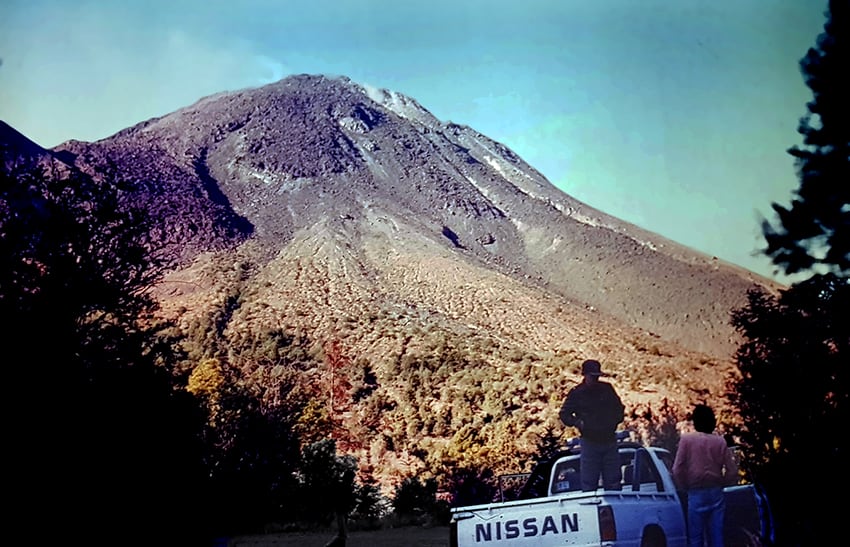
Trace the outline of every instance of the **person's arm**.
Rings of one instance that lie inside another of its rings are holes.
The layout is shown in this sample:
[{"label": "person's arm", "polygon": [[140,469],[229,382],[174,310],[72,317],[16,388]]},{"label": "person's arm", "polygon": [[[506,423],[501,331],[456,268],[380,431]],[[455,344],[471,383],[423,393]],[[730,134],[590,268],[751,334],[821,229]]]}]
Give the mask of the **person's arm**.
[{"label": "person's arm", "polygon": [[559,416],[563,424],[567,426],[571,426],[580,427],[580,406],[578,400],[578,395],[573,388],[568,394],[559,413]]},{"label": "person's arm", "polygon": [[618,424],[624,421],[625,415],[625,407],[621,399],[617,393],[612,386],[612,391],[614,395],[617,407],[617,414],[618,418],[616,423]]},{"label": "person's arm", "polygon": [[687,468],[687,441],[684,435],[682,436],[677,448],[671,472],[675,486],[679,490],[685,490],[687,486],[686,472]]},{"label": "person's arm", "polygon": [[601,409],[603,418],[611,427],[615,428],[620,423],[624,421],[625,415],[625,407],[621,399],[612,385],[607,384],[607,399],[604,405]]}]

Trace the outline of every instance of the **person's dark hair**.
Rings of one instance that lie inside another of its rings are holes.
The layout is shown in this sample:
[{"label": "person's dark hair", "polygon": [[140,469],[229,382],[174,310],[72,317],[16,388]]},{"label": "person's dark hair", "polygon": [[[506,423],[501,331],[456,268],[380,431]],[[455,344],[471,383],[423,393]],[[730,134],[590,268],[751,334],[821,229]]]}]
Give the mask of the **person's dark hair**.
[{"label": "person's dark hair", "polygon": [[692,419],[695,429],[699,432],[708,433],[712,433],[716,426],[716,418],[713,411],[708,405],[699,404],[694,407],[692,415]]}]

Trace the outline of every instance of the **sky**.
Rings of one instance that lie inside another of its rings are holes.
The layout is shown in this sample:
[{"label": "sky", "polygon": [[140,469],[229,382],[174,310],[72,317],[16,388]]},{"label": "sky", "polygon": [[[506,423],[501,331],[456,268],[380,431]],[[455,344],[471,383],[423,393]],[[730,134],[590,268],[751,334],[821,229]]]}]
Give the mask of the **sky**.
[{"label": "sky", "polygon": [[124,1],[0,0],[0,118],[45,148],[72,139],[94,141],[152,117],[164,115],[210,94],[267,84],[291,74],[345,75],[356,82],[409,94],[439,119],[467,125],[509,147],[567,194],[605,212],[703,252],[785,282],[761,253],[761,219],[773,218],[771,203],[789,204],[799,183],[788,148],[802,142],[796,126],[812,96],[799,73],[799,61],[823,29],[826,0],[430,0],[426,1],[350,0],[130,0]]}]

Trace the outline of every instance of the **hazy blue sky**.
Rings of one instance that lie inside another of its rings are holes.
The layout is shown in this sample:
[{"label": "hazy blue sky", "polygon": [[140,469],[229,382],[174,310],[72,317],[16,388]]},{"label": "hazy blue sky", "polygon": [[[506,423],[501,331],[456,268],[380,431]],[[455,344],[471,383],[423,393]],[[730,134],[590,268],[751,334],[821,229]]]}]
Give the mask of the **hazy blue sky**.
[{"label": "hazy blue sky", "polygon": [[810,96],[799,73],[798,62],[822,30],[826,0],[557,0],[303,1],[246,0],[83,2],[52,0],[0,0],[0,118],[47,148],[68,139],[95,140],[146,119],[173,111],[211,93],[264,84],[294,73],[341,74],[361,83],[392,89],[414,97],[440,119],[468,125],[510,147],[565,192],[597,208],[702,251],[770,276],[773,268],[754,252],[761,246],[759,215],[771,215],[770,202],[787,203],[798,184],[787,148],[801,141],[795,129]]}]

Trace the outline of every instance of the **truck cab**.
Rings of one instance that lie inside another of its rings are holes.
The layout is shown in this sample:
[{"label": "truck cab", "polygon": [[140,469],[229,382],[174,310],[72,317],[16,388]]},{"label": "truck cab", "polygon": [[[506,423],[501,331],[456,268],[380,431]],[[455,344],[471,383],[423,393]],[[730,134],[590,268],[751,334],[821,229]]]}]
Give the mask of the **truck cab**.
[{"label": "truck cab", "polygon": [[[621,491],[635,491],[676,492],[670,473],[672,468],[673,458],[669,451],[656,447],[648,448],[632,442],[621,442],[618,449],[620,458],[621,478]],[[539,463],[529,475],[518,496],[521,500],[581,490],[579,478],[580,464],[580,449],[576,446],[557,452]],[[660,466],[668,472],[663,473],[659,471]],[[670,481],[665,484],[665,478]]]}]

